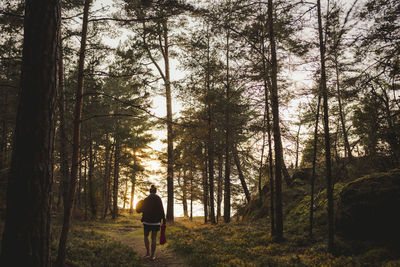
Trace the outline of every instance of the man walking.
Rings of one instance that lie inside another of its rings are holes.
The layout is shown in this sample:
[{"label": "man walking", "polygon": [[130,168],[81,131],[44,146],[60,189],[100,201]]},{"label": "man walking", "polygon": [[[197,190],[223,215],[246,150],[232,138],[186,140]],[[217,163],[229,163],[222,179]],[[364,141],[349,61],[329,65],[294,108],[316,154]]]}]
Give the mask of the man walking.
[{"label": "man walking", "polygon": [[[165,225],[165,217],[163,205],[160,197],[156,194],[157,188],[152,184],[150,190],[150,195],[144,199],[142,208],[136,211],[143,212],[141,220],[144,226],[144,241],[147,253],[146,252],[146,257],[150,257],[151,260],[155,260],[155,252],[156,248],[157,232],[160,231],[161,219]],[[150,248],[149,235],[151,231],[151,255],[150,252]]]}]

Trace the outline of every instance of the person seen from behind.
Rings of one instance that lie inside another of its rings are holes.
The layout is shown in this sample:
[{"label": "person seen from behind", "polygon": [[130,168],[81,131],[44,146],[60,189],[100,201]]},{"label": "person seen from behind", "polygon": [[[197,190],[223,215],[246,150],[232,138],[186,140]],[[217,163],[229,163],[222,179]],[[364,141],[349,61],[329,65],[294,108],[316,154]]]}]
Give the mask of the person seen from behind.
[{"label": "person seen from behind", "polygon": [[[147,253],[146,253],[145,257],[150,257],[151,260],[155,260],[156,242],[157,238],[157,234],[160,230],[161,220],[164,225],[165,223],[165,217],[163,205],[160,197],[156,194],[157,188],[153,185],[151,185],[149,197],[148,195],[144,200],[142,206],[138,212],[143,212],[141,220],[144,226],[144,241]],[[151,252],[150,250],[149,235],[151,231]]]}]

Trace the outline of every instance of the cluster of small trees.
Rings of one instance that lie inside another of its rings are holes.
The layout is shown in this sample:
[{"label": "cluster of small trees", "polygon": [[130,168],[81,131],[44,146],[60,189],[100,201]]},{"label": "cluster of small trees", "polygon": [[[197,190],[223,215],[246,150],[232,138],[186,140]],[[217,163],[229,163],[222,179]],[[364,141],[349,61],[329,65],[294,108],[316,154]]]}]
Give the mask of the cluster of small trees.
[{"label": "cluster of small trees", "polygon": [[[400,154],[400,107],[398,97],[400,4],[395,1],[355,1],[345,4],[338,0],[322,1],[244,1],[230,0],[193,2],[189,1],[120,1],[113,10],[87,0],[82,3],[54,1],[8,1],[1,5],[0,82],[0,177],[2,186],[8,178],[7,209],[2,249],[2,261],[18,260],[24,265],[49,265],[48,253],[51,207],[64,208],[64,224],[59,246],[58,265],[64,265],[66,244],[73,208],[80,208],[87,217],[117,217],[120,200],[124,208],[129,198],[131,211],[135,187],[146,187],[143,160],[149,156],[148,144],[154,139],[149,132],[155,127],[150,111],[150,92],[165,95],[167,116],[156,121],[166,126],[167,154],[160,156],[167,168],[167,220],[174,221],[174,199],[182,203],[185,216],[193,217],[193,202],[199,200],[203,203],[206,222],[230,222],[232,206],[258,196],[259,200],[270,202],[271,233],[279,240],[283,238],[282,183],[291,184],[289,170],[301,167],[311,168],[311,207],[318,168],[324,170],[328,195],[329,251],[333,250],[333,190],[336,172],[356,157],[376,163],[382,157],[389,166],[398,166]],[[127,41],[114,48],[107,46],[101,38],[105,36],[125,35]],[[174,95],[178,97],[183,107],[178,117],[173,118],[172,107]],[[171,65],[178,63],[185,77],[180,80],[174,79]],[[301,83],[292,77],[296,71],[307,72],[309,81]],[[284,114],[288,112],[299,114],[293,122]],[[313,208],[310,212],[310,237],[313,229]],[[262,188],[268,188],[270,198],[266,200]],[[294,113],[293,104],[302,107]],[[1,195],[4,200],[6,194],[3,185]],[[15,251],[20,255],[17,259],[12,256]]]}]

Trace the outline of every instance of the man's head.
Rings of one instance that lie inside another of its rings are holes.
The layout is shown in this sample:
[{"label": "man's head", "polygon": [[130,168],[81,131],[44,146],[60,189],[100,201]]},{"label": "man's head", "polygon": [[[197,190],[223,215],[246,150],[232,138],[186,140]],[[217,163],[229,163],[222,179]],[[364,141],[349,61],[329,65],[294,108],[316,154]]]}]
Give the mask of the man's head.
[{"label": "man's head", "polygon": [[157,188],[153,185],[151,185],[150,189],[150,193],[156,193],[157,192]]}]

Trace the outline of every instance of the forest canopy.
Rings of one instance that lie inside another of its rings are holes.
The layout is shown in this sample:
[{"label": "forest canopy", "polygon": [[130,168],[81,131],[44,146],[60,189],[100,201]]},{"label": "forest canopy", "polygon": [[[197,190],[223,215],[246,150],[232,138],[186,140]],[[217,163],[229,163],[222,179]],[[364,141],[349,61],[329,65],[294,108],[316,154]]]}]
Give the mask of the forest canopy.
[{"label": "forest canopy", "polygon": [[122,211],[133,213],[136,201],[146,195],[151,184],[156,184],[166,205],[166,217],[169,223],[182,216],[189,218],[202,216],[204,223],[218,224],[231,222],[234,217],[243,219],[268,218],[268,232],[277,243],[285,239],[287,221],[290,228],[295,202],[306,201],[292,192],[299,189],[308,202],[309,221],[304,222],[310,239],[320,223],[314,216],[319,216],[314,207],[322,193],[326,199],[326,222],[325,227],[327,250],[334,253],[335,223],[343,214],[336,210],[341,196],[337,191],[357,178],[379,172],[386,172],[400,166],[400,2],[393,0],[329,0],[325,1],[237,0],[87,0],[81,1],[53,0],[33,1],[6,0],[0,3],[0,213],[2,239],[1,262],[9,263],[14,252],[22,253],[18,263],[27,266],[51,266],[49,248],[52,217],[62,220],[56,264],[64,267],[67,242],[73,219],[96,220],[117,219]]}]

